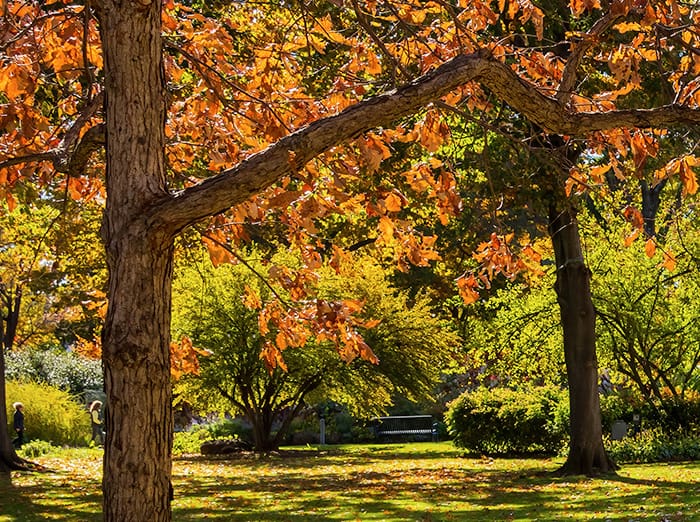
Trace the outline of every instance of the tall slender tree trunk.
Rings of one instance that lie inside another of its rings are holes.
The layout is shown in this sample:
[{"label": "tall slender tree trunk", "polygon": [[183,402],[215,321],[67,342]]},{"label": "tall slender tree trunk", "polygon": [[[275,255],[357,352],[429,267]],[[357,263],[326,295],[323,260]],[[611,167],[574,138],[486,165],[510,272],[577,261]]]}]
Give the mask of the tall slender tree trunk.
[{"label": "tall slender tree trunk", "polygon": [[151,217],[154,206],[168,197],[165,181],[164,132],[165,112],[160,32],[161,1],[131,1],[107,0],[102,4],[101,31],[105,62],[106,162],[107,200],[102,229],[109,271],[109,306],[102,337],[106,395],[108,403],[103,483],[105,522],[158,522],[171,520],[170,497],[172,430],[169,342],[173,239],[175,232]]},{"label": "tall slender tree trunk", "polygon": [[602,441],[602,431],[598,390],[598,372],[596,352],[595,313],[590,290],[590,271],[584,262],[575,210],[564,201],[564,205],[551,204],[549,212],[549,230],[554,250],[557,269],[555,288],[557,293],[563,331],[565,359],[569,386],[570,414],[570,446],[567,460],[560,470],[563,474],[579,474],[592,475],[614,471],[616,467],[605,451]]},{"label": "tall slender tree trunk", "polygon": [[8,420],[6,408],[5,361],[5,351],[4,347],[0,346],[0,482],[9,483],[11,479],[10,474],[11,470],[27,469],[24,460],[17,455],[12,444],[12,438],[7,431]]},{"label": "tall slender tree trunk", "polygon": [[10,470],[28,470],[28,462],[18,456],[12,444],[12,438],[5,428],[8,424],[7,409],[6,380],[5,374],[6,370],[5,354],[7,350],[11,349],[15,334],[19,315],[19,308],[21,300],[19,291],[15,298],[8,297],[5,303],[8,315],[4,316],[0,313],[0,481],[9,483],[11,479]]}]

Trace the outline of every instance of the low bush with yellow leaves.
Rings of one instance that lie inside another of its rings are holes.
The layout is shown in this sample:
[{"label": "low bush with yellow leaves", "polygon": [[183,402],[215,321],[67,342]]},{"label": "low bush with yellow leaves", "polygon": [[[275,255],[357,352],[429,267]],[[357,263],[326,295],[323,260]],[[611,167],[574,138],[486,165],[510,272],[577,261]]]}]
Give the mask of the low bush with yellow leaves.
[{"label": "low bush with yellow leaves", "polygon": [[25,439],[30,441],[41,440],[60,446],[87,446],[91,436],[90,418],[87,409],[78,399],[67,392],[45,384],[30,382],[7,381],[6,386],[7,397],[8,431],[13,434],[12,421],[14,413],[13,403],[20,402],[24,405],[25,425]]}]

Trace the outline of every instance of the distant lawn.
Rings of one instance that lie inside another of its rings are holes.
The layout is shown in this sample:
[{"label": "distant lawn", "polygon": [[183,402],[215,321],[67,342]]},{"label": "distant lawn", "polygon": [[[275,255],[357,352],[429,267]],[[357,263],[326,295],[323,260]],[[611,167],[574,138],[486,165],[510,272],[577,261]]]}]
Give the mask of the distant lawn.
[{"label": "distant lawn", "polygon": [[[700,463],[625,465],[617,477],[594,479],[582,477],[556,478],[550,473],[561,464],[561,460],[533,459],[482,459],[464,458],[448,443],[421,443],[414,444],[331,446],[320,451],[291,449],[280,456],[260,458],[207,459],[199,457],[177,458],[174,462],[174,491],[173,518],[175,522],[200,520],[229,521],[313,521],[326,520],[349,521],[563,521],[700,521]],[[65,450],[36,460],[53,471],[37,474],[13,473],[13,487],[0,486],[0,522],[37,522],[47,520],[86,522],[100,520],[100,490],[101,450]]]}]

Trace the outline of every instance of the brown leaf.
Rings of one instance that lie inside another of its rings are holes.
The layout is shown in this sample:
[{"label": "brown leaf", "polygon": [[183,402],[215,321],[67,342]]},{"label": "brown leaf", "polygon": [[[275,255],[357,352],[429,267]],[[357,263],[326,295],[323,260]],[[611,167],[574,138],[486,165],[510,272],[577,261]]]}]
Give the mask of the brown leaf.
[{"label": "brown leaf", "polygon": [[692,195],[698,192],[698,183],[696,175],[693,169],[690,167],[686,158],[683,158],[680,163],[679,170],[679,174],[683,188],[683,194],[686,195]]},{"label": "brown leaf", "polygon": [[203,235],[202,239],[205,245],[206,246],[212,262],[215,267],[225,263],[231,263],[235,261],[235,256],[224,246],[226,243],[226,238],[220,230],[216,230],[208,233],[208,237]]},{"label": "brown leaf", "polygon": [[672,272],[675,270],[677,262],[674,254],[670,251],[664,251],[664,259],[661,265],[665,269],[670,272]]},{"label": "brown leaf", "polygon": [[456,280],[460,295],[466,305],[472,304],[478,300],[480,296],[478,291],[479,285],[478,281],[472,273],[467,276],[462,276]]},{"label": "brown leaf", "polygon": [[387,211],[392,212],[399,212],[402,208],[402,200],[399,196],[394,193],[390,193],[384,200],[384,204]]}]

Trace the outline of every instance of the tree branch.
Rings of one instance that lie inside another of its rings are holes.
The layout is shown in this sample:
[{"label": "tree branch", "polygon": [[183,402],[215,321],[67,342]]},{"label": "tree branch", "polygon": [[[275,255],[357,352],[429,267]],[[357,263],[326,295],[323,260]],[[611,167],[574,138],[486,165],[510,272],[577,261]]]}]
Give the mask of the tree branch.
[{"label": "tree branch", "polygon": [[78,116],[65,133],[59,145],[55,148],[44,152],[9,158],[0,162],[0,169],[16,165],[48,161],[52,163],[57,172],[64,173],[74,177],[82,174],[91,154],[105,145],[105,133],[103,124],[96,125],[88,129],[81,138],[80,134],[82,130],[102,107],[104,98],[102,93],[98,93]]},{"label": "tree branch", "polygon": [[700,110],[676,105],[670,105],[648,109],[633,109],[593,113],[573,111],[557,100],[544,94],[535,86],[522,79],[507,65],[482,52],[456,57],[404,87],[360,102],[338,114],[321,119],[287,136],[243,161],[236,166],[163,200],[152,208],[148,217],[151,225],[160,225],[173,235],[187,226],[214,214],[220,213],[260,192],[284,176],[294,173],[316,156],[371,129],[388,125],[414,112],[467,83],[473,81],[478,82],[533,123],[553,134],[584,136],[592,132],[621,127],[644,128],[700,124]]},{"label": "tree branch", "polygon": [[609,28],[619,19],[623,16],[623,11],[609,11],[595,23],[579,42],[572,46],[571,53],[566,62],[559,88],[556,97],[559,102],[563,103],[567,103],[570,99],[577,81],[579,67],[587,50],[596,43],[599,36]]}]

